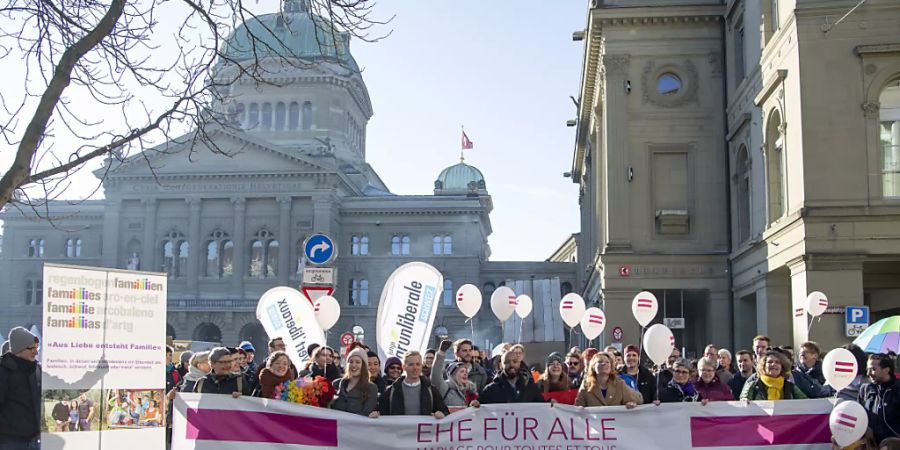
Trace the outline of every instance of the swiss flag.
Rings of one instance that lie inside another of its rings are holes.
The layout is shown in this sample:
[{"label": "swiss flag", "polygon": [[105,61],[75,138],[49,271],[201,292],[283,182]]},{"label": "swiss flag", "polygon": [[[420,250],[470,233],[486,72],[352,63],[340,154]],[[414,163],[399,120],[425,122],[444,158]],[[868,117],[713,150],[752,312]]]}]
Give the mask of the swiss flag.
[{"label": "swiss flag", "polygon": [[462,131],[461,142],[461,148],[464,149],[473,149],[473,143],[468,137],[464,131]]}]

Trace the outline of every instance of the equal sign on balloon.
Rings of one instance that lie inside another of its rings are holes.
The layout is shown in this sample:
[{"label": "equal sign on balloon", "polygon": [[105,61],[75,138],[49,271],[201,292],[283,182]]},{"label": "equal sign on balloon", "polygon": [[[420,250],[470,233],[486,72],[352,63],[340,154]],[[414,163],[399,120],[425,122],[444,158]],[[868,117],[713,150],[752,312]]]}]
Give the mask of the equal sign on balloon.
[{"label": "equal sign on balloon", "polygon": [[562,302],[562,309],[573,309],[573,303],[575,303],[571,300],[567,300]]},{"label": "equal sign on balloon", "polygon": [[854,374],[853,364],[852,362],[842,361],[835,361],[835,372],[847,373]]},{"label": "equal sign on balloon", "polygon": [[846,426],[852,429],[856,427],[858,419],[857,417],[843,413],[839,413],[836,422],[838,424]]},{"label": "equal sign on balloon", "polygon": [[827,298],[821,298],[818,302],[819,305],[827,308],[828,304]]},{"label": "equal sign on balloon", "polygon": [[800,317],[806,314],[804,308],[796,308],[795,311],[795,317]]},{"label": "equal sign on balloon", "polygon": [[637,306],[639,308],[651,308],[653,307],[653,303],[652,299],[644,298],[638,299]]},{"label": "equal sign on balloon", "polygon": [[510,305],[517,306],[517,300],[515,296],[509,296],[508,299]]},{"label": "equal sign on balloon", "polygon": [[603,317],[600,315],[591,314],[590,316],[589,314],[589,318],[588,322],[592,324],[601,325],[603,324]]},{"label": "equal sign on balloon", "polygon": [[675,344],[675,338],[674,336],[670,336],[670,343],[674,348]]},{"label": "equal sign on balloon", "polygon": [[462,302],[464,299],[464,295],[461,293],[460,292],[457,296],[457,300],[458,302]]}]

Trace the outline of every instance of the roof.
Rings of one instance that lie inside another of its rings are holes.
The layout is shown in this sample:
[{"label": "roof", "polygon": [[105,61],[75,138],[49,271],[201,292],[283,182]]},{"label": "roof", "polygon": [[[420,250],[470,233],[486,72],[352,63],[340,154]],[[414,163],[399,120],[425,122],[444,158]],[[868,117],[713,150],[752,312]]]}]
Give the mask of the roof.
[{"label": "roof", "polygon": [[469,185],[474,182],[477,186],[477,190],[485,190],[485,184],[484,178],[480,170],[473,166],[461,162],[457,164],[446,168],[439,174],[435,184],[435,190],[454,191],[465,191],[469,190]]}]

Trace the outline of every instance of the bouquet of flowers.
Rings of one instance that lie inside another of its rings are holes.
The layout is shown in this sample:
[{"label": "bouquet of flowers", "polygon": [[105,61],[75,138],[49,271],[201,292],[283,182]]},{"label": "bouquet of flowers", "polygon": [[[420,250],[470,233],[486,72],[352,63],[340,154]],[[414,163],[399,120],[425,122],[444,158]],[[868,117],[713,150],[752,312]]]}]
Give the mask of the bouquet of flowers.
[{"label": "bouquet of flowers", "polygon": [[325,378],[321,376],[316,376],[315,378],[305,377],[294,380],[287,381],[276,387],[272,398],[282,400],[305,405],[320,407],[327,407],[330,402],[336,393],[334,388],[330,382]]}]

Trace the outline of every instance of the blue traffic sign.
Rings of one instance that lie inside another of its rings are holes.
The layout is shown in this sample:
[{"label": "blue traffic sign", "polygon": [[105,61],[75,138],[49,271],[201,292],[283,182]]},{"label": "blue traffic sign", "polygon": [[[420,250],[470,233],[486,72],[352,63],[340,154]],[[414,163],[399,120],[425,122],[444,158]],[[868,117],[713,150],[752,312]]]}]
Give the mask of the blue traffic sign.
[{"label": "blue traffic sign", "polygon": [[328,263],[336,256],[336,248],[331,238],[323,234],[315,234],[306,239],[304,246],[304,251],[307,261],[313,264],[319,265]]},{"label": "blue traffic sign", "polygon": [[869,306],[846,306],[846,324],[858,324],[869,325]]}]

